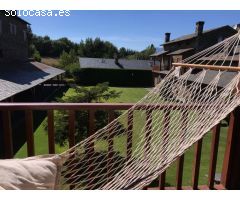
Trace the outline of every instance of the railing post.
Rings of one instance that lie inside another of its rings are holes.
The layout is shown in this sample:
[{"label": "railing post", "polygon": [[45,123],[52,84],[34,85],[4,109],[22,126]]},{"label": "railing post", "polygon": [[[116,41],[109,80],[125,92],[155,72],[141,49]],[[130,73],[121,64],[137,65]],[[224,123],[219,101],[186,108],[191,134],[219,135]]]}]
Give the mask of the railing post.
[{"label": "railing post", "polygon": [[194,160],[193,167],[192,182],[192,186],[193,190],[197,190],[198,188],[199,175],[200,169],[201,156],[202,146],[202,142],[203,140],[201,139],[195,143],[194,148]]},{"label": "railing post", "polygon": [[26,132],[27,148],[28,156],[33,156],[35,155],[34,142],[33,125],[33,114],[31,110],[26,110],[25,113],[25,120]]},{"label": "railing post", "polygon": [[[164,114],[163,118],[164,117],[163,121],[164,125],[163,130],[162,147],[163,149],[166,144],[167,144],[169,136],[169,132],[168,134],[170,123],[170,115],[171,111],[164,110]],[[160,174],[159,184],[159,188],[160,190],[164,190],[165,188],[166,174],[166,170]],[[162,154],[166,157],[165,153],[163,150]]]},{"label": "railing post", "polygon": [[12,158],[13,156],[13,148],[12,133],[11,116],[11,115],[10,111],[3,111],[2,113],[3,121],[3,125],[4,141],[4,158]]},{"label": "railing post", "polygon": [[[48,110],[48,144],[49,154],[54,154],[55,152],[55,144],[54,129],[54,111],[52,110]],[[71,145],[73,145],[72,143]]]},{"label": "railing post", "polygon": [[224,158],[222,171],[221,180],[221,184],[227,189],[240,189],[240,107],[237,107],[230,115],[230,121],[228,131],[226,148]]},{"label": "railing post", "polygon": [[214,127],[213,126],[212,132],[212,136],[210,160],[209,168],[208,183],[209,189],[214,189],[214,184],[216,169],[217,161],[218,149],[220,136],[221,122]]},{"label": "railing post", "polygon": [[69,139],[68,137],[69,141],[69,148],[73,147],[75,144],[75,130],[76,132],[75,125],[75,111],[73,110],[69,110],[69,120],[68,118],[69,122],[68,120],[69,126]]},{"label": "railing post", "polygon": [[[176,188],[177,190],[181,190],[182,188],[183,173],[184,163],[184,154],[182,155],[178,158],[177,164],[177,168],[176,172],[177,170],[176,181]],[[185,136],[187,128],[188,116],[188,112],[182,112],[181,119],[182,132],[180,133],[181,137],[180,142],[179,140],[180,144],[179,145],[184,142],[185,138]]]}]

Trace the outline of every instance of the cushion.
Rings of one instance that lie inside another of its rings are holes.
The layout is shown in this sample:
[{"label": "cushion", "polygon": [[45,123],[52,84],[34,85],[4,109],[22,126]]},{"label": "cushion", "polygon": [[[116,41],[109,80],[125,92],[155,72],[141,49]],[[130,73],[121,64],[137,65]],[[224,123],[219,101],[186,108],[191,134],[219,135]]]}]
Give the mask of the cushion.
[{"label": "cushion", "polygon": [[0,189],[26,189],[30,190],[37,189],[58,189],[57,187],[59,184],[60,170],[62,163],[62,158],[58,155],[46,155],[44,156],[39,156],[31,157],[24,159],[12,159],[0,160]]}]

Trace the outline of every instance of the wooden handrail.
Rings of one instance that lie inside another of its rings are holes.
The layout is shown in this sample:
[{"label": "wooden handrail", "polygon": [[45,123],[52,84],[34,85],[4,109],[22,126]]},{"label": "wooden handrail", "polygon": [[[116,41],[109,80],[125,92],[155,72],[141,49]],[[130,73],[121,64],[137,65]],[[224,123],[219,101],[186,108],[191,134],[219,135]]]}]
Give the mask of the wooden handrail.
[{"label": "wooden handrail", "polygon": [[25,110],[90,110],[88,109],[95,110],[119,110],[123,109],[123,110],[131,108],[134,104],[132,103],[54,103],[56,102],[50,103],[44,103],[38,102],[40,103],[0,103],[0,111],[6,110],[10,111]]},{"label": "wooden handrail", "polygon": [[240,71],[240,66],[236,67],[228,66],[210,65],[198,64],[180,63],[172,63],[172,65],[177,67],[178,66],[189,68],[193,68],[204,69],[214,70],[219,71],[219,70],[224,71],[236,71],[234,72]]},{"label": "wooden handrail", "polygon": [[205,106],[211,106],[208,104],[203,105],[199,104],[191,104],[187,105],[183,103],[184,104],[166,104],[163,103],[159,104],[143,104],[135,105],[135,103],[0,103],[0,111],[5,111],[34,110],[86,110],[125,110],[129,109],[134,106],[134,110],[162,109],[166,108],[173,109],[181,109],[182,107],[187,108],[193,108]]}]

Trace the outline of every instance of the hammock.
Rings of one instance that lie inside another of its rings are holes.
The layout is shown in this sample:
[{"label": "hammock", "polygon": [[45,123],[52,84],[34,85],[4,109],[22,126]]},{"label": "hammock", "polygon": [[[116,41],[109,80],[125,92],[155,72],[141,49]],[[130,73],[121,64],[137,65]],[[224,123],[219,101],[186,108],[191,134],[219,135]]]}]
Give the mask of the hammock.
[{"label": "hammock", "polygon": [[[60,185],[64,189],[140,189],[149,184],[163,172],[181,155],[191,146],[205,135],[208,131],[222,120],[240,104],[240,96],[238,87],[240,76],[239,70],[240,54],[239,49],[240,32],[235,35],[217,44],[182,61],[182,63],[172,64],[176,67],[154,88],[142,99],[135,105],[105,127],[67,151],[60,155],[66,158],[66,160],[62,167]],[[225,80],[224,84],[220,84],[223,78],[226,74],[231,75],[231,79]],[[136,122],[142,126],[141,130],[134,125]],[[212,79],[207,80],[210,74]],[[187,71],[184,67],[188,67]]]},{"label": "hammock", "polygon": [[163,172],[180,156],[191,146],[205,135],[210,129],[216,125],[238,106],[240,102],[239,82],[240,78],[239,66],[240,58],[239,44],[240,38],[240,32],[235,35],[178,63],[172,64],[175,68],[154,88],[141,100],[106,126],[94,134],[63,153],[59,155],[62,159],[58,189],[140,189],[149,184]]}]

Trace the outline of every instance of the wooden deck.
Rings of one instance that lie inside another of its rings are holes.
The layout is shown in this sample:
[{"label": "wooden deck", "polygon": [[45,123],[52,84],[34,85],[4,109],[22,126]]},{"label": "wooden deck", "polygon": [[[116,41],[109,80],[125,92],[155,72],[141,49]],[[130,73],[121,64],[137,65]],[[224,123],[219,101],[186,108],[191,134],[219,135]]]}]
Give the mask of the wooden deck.
[{"label": "wooden deck", "polygon": [[[210,186],[204,185],[199,185],[197,188],[197,190],[225,190],[227,189],[221,184],[217,185],[213,185],[215,186],[211,189],[208,187]],[[183,186],[179,189],[182,190],[193,190],[193,187],[189,186]],[[146,188],[146,190],[160,190],[160,187],[148,187],[150,188]],[[164,190],[177,190],[177,187],[165,187]]]}]

